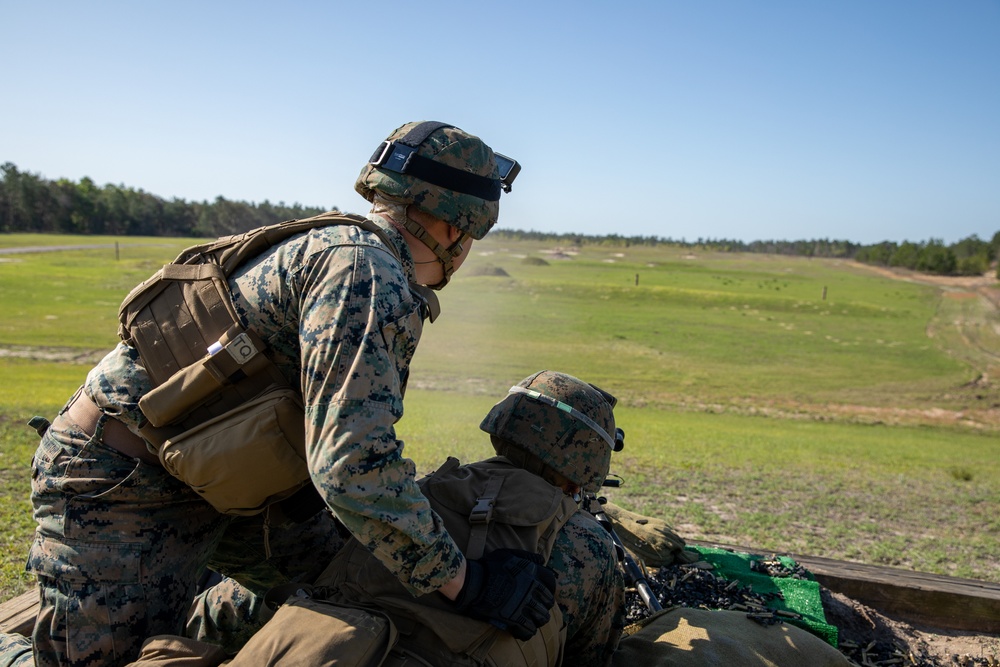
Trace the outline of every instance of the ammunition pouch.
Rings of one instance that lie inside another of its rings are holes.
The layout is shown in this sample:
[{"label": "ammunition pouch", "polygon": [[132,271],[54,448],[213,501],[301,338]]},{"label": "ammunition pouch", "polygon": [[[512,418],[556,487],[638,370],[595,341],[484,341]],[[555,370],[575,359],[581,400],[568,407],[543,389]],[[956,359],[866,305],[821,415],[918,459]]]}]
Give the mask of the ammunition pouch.
[{"label": "ammunition pouch", "polygon": [[187,484],[220,512],[239,515],[256,514],[272,503],[290,497],[309,481],[304,448],[304,415],[299,393],[287,387],[273,386],[258,397],[165,441],[159,449],[159,459],[166,470]]},{"label": "ammunition pouch", "polygon": [[311,598],[295,597],[283,604],[268,623],[251,638],[228,665],[232,667],[271,667],[277,665],[306,665],[318,667],[345,665],[353,667],[377,667],[383,663],[396,642],[397,634],[393,625],[384,615]]},{"label": "ammunition pouch", "polygon": [[380,227],[362,217],[328,213],[311,218],[280,223],[188,249],[127,295],[119,311],[121,340],[136,348],[153,387],[138,403],[147,422],[139,427],[144,438],[154,446],[164,467],[222,512],[230,514],[255,514],[277,501],[289,497],[310,481],[305,461],[304,414],[300,395],[268,356],[264,342],[241,321],[233,303],[227,279],[244,262],[293,235],[333,224],[351,224],[378,235],[394,255],[396,249]]}]

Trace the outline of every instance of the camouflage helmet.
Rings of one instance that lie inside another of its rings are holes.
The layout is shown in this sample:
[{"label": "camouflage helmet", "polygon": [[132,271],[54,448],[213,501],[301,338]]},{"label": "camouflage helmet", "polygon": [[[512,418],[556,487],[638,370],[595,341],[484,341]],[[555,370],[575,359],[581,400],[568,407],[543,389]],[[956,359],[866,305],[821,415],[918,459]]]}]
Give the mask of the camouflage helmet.
[{"label": "camouflage helmet", "polygon": [[525,379],[510,389],[509,394],[494,406],[480,425],[481,430],[491,434],[494,446],[500,454],[505,441],[530,454],[588,492],[597,492],[608,474],[612,450],[620,449],[613,411],[615,400],[613,396],[570,375],[551,371],[541,371]]},{"label": "camouflage helmet", "polygon": [[477,137],[444,123],[426,121],[408,123],[395,130],[376,150],[369,162],[362,168],[354,188],[369,201],[373,201],[376,191],[390,199],[414,206],[430,215],[441,219],[477,240],[483,238],[498,220],[501,185],[495,152]]}]

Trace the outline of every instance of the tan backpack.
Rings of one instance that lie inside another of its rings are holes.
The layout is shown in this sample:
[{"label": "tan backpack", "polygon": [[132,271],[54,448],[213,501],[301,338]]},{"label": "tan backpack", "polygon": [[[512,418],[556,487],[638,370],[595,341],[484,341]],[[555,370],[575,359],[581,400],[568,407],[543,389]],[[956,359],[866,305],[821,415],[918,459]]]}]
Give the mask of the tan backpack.
[{"label": "tan backpack", "polygon": [[[329,588],[333,601],[380,611],[388,616],[401,635],[397,651],[407,651],[431,664],[466,665],[559,665],[566,634],[558,606],[553,607],[551,620],[528,641],[521,641],[487,623],[457,614],[446,600],[436,592],[414,598],[386,568],[356,540],[350,540],[316,583]],[[497,548],[522,549],[541,554],[547,562],[559,531],[578,508],[573,499],[535,475],[515,466],[502,456],[464,466],[452,457],[434,474],[419,481],[422,490],[467,558],[475,559]]]},{"label": "tan backpack", "polygon": [[[265,345],[255,332],[243,326],[232,300],[227,279],[240,265],[293,235],[328,225],[355,225],[377,235],[397,258],[395,246],[374,222],[359,216],[329,213],[267,226],[186,249],[176,259],[131,291],[119,311],[121,340],[136,348],[154,388],[140,399],[139,406],[148,422],[139,429],[170,473],[192,487],[221,512],[232,514],[256,514],[272,503],[292,495],[310,481],[305,461],[304,415],[299,389],[290,385],[268,355]],[[411,285],[427,300],[427,292]]]},{"label": "tan backpack", "polygon": [[[272,589],[264,599],[267,604],[281,604],[273,616],[228,663],[232,667],[296,667],[300,665],[367,667],[554,667],[561,663],[565,632],[559,607],[553,607],[551,620],[528,641],[521,641],[487,623],[455,613],[437,592],[414,599],[385,567],[356,540],[352,538],[314,585],[288,584]],[[576,509],[576,504],[560,490],[500,457],[463,467],[453,458],[420,484],[449,531],[468,556],[479,556],[469,549],[522,548],[549,557],[557,534]],[[149,642],[136,666],[179,667],[190,654],[200,656],[203,645],[173,637],[159,637]],[[189,664],[207,667],[219,664],[220,655],[213,662],[201,661]]]}]

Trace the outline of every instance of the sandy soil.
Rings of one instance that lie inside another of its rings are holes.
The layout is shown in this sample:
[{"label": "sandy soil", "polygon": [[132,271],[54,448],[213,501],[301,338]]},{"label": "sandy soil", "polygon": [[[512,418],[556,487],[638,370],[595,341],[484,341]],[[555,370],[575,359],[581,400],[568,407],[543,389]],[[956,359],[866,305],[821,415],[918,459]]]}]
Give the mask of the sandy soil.
[{"label": "sandy soil", "polygon": [[0,358],[15,358],[39,361],[49,361],[67,363],[75,363],[85,365],[95,365],[111,349],[93,350],[82,350],[75,348],[49,347],[39,347],[11,345],[0,347]]},{"label": "sandy soil", "polygon": [[1000,635],[985,635],[915,626],[896,620],[841,594],[823,589],[823,602],[828,622],[838,627],[842,651],[857,663],[864,665],[862,650],[872,663],[878,663],[899,657],[903,657],[902,665],[944,666],[949,665],[1000,665]]}]

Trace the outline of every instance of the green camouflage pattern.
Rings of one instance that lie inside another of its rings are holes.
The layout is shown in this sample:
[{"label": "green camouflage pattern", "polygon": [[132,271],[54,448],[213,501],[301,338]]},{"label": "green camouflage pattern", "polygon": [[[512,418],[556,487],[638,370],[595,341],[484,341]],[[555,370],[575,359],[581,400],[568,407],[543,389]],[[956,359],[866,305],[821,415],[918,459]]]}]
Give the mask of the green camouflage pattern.
[{"label": "green camouflage pattern", "polygon": [[83,432],[62,413],[47,431],[34,455],[32,493],[37,529],[26,567],[38,577],[41,603],[32,639],[37,665],[124,665],[134,658],[147,635],[180,633],[201,575],[207,567],[240,579],[250,593],[259,595],[276,585],[313,576],[317,552],[334,555],[343,544],[331,515],[321,512],[303,523],[271,522],[268,514],[241,518],[219,514],[193,491],[167,473],[162,467],[124,456],[100,442],[102,423],[93,437]]},{"label": "green camouflage pattern", "polygon": [[22,635],[13,633],[6,633],[0,632],[0,667],[30,667],[34,665],[33,653],[30,640]]},{"label": "green camouflage pattern", "polygon": [[[250,639],[273,615],[273,610],[265,604],[265,595],[257,594],[228,576],[215,585],[200,593],[195,599],[188,613],[183,635],[188,638],[221,646],[230,656],[239,651]],[[313,577],[306,577],[306,582]]]},{"label": "green camouflage pattern", "polygon": [[[458,549],[439,525],[415,482],[415,465],[402,455],[403,443],[395,438],[394,424],[401,418],[409,364],[422,332],[421,299],[410,291],[409,283],[414,277],[412,260],[405,242],[391,223],[377,216],[373,219],[395,243],[401,265],[376,236],[353,226],[330,226],[295,237],[242,266],[230,279],[237,313],[268,345],[269,355],[293,386],[300,386],[306,415],[306,455],[312,481],[339,520],[386,564],[414,593],[435,590],[455,577],[462,559]],[[138,394],[110,406],[107,399],[121,400],[123,383],[100,378],[101,371],[95,369],[87,385],[110,391],[92,394],[99,406],[134,415],[138,407]]]},{"label": "green camouflage pattern", "polygon": [[[577,509],[569,516],[556,535],[547,564],[555,572],[557,580],[556,599],[567,631],[563,664],[584,667],[598,667],[608,664],[625,624],[624,581],[611,536],[589,512]],[[405,596],[389,573],[372,561],[372,556],[358,550],[349,542],[334,563],[336,570],[325,572],[318,581],[333,600],[341,604],[381,609],[402,628],[411,627],[414,621],[429,626],[440,645],[447,636],[452,651],[472,640],[472,646],[479,646],[476,631],[464,624],[464,619],[454,617],[440,596],[425,596],[415,601]],[[460,543],[469,538],[472,530],[455,525],[457,521],[464,521],[491,472],[502,466],[506,459],[491,459],[462,466],[463,473],[435,479],[435,491],[429,494],[431,504],[459,537]],[[492,548],[525,548],[516,531],[490,528]],[[429,656],[421,655],[427,644],[418,631],[411,630],[412,642],[405,636],[400,638],[400,646],[436,664]],[[537,499],[539,494],[527,489],[523,478],[509,477],[509,483],[523,492],[516,497]],[[482,658],[475,660],[455,652],[445,662],[450,665],[487,664]],[[506,504],[509,513],[511,500],[503,500],[504,484],[496,505]],[[553,487],[537,476],[534,483],[552,491]],[[443,485],[458,485],[452,492],[443,492]]]},{"label": "green camouflage pattern", "polygon": [[268,344],[273,358],[293,382],[301,387],[306,417],[306,455],[312,481],[337,518],[413,592],[424,593],[438,589],[457,575],[463,558],[416,485],[414,463],[403,456],[403,443],[396,438],[394,424],[401,418],[409,365],[422,332],[422,300],[408,286],[414,278],[412,259],[404,239],[390,222],[376,216],[375,220],[394,241],[402,259],[402,267],[374,236],[350,225],[313,231],[301,243],[286,243],[234,276],[237,311]]},{"label": "green camouflage pattern", "polygon": [[563,664],[584,667],[601,667],[609,664],[625,624],[624,581],[622,570],[618,567],[613,543],[609,534],[590,514],[581,510],[573,515],[557,536],[548,564],[557,574],[557,601],[568,629]]},{"label": "green camouflage pattern", "polygon": [[[521,394],[511,393],[494,406],[479,426],[482,430],[515,445],[539,458],[542,462],[591,493],[597,492],[609,472],[612,447],[599,434],[571,414]],[[615,434],[615,424],[612,405],[592,386],[570,375],[551,371],[542,371],[520,381],[517,386],[535,391],[566,404],[585,414],[609,434]]]},{"label": "green camouflage pattern", "polygon": [[[409,291],[414,269],[406,243],[390,223],[376,216],[374,220],[389,235],[403,261],[398,261],[377,236],[354,226],[329,226],[291,238],[250,261],[229,279],[238,313],[268,345],[273,359],[292,385],[301,387],[306,417],[306,455],[312,482],[336,517],[413,592],[431,592],[456,577],[463,558],[416,485],[414,464],[403,456],[403,443],[395,438],[394,424],[401,416],[409,363],[422,331],[421,299]],[[304,525],[268,528],[269,559],[263,543],[267,514],[240,518],[218,514],[194,492],[159,467],[129,459],[60,418],[54,421],[36,453],[32,496],[38,528],[27,566],[41,582],[44,621],[35,632],[39,664],[124,664],[135,657],[142,637],[160,633],[177,634],[201,571],[208,565],[240,582],[255,593],[282,581],[297,579],[318,560],[327,563],[343,543],[329,514],[322,511]],[[83,390],[97,405],[136,432],[142,418],[137,402],[151,386],[135,350],[121,343],[89,373]],[[70,648],[53,645],[69,634],[73,658],[62,658]]]},{"label": "green camouflage pattern", "polygon": [[[499,211],[499,201],[487,201],[471,195],[451,191],[408,175],[381,169],[367,163],[362,169],[355,185],[356,191],[372,202],[376,191],[398,202],[413,205],[425,213],[441,219],[478,240],[483,238],[497,222]],[[492,149],[475,136],[456,128],[447,127],[436,130],[418,147],[417,154],[432,159],[443,164],[494,179],[500,177]],[[396,129],[386,141],[398,140],[422,121],[406,124]]]}]

